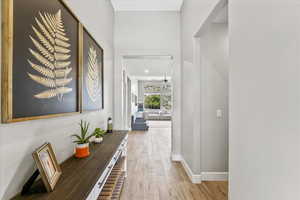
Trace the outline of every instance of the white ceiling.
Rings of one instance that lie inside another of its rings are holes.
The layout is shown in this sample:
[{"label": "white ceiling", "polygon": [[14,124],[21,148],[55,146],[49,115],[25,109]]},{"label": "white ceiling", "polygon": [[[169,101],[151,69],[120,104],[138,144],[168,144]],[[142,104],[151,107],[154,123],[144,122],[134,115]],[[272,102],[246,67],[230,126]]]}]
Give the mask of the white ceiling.
[{"label": "white ceiling", "polygon": [[113,6],[116,12],[117,11],[180,11],[183,1],[184,0],[111,0]]},{"label": "white ceiling", "polygon": [[171,59],[166,59],[142,58],[144,59],[138,58],[132,58],[128,59],[124,59],[123,63],[127,69],[128,74],[136,79],[143,80],[152,80],[161,79],[166,75],[168,79],[171,77],[172,73],[173,64],[173,60]]}]

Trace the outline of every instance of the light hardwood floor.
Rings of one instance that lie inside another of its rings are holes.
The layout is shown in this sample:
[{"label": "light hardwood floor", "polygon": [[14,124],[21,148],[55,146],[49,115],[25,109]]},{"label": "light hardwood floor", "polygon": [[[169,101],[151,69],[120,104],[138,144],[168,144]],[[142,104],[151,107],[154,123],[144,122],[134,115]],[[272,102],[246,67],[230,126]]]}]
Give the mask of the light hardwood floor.
[{"label": "light hardwood floor", "polygon": [[227,200],[228,187],[226,182],[204,182],[201,184],[196,185],[191,183],[180,163],[176,162],[171,162],[170,158],[171,144],[171,129],[166,126],[150,126],[149,132],[129,132],[128,153],[128,176],[121,196],[121,200]]}]

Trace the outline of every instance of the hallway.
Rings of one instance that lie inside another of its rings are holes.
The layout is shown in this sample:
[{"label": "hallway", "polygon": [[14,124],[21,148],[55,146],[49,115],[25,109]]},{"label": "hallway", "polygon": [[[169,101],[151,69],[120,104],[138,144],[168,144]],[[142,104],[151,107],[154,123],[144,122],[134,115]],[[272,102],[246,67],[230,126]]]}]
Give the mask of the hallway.
[{"label": "hallway", "polygon": [[150,122],[150,128],[148,132],[133,132],[129,133],[128,150],[128,176],[122,193],[121,200],[227,200],[227,191],[228,189],[227,182],[204,182],[200,185],[196,185],[191,183],[180,163],[171,162],[170,158],[171,148],[171,129],[169,125],[163,123],[170,123],[168,122]]}]

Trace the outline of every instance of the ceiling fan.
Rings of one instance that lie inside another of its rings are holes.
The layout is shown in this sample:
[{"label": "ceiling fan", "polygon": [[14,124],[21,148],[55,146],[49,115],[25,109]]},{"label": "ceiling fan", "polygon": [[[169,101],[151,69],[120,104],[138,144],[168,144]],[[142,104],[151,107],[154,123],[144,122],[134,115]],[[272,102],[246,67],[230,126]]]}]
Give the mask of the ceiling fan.
[{"label": "ceiling fan", "polygon": [[166,72],[164,75],[164,79],[163,82],[166,83],[168,82],[167,76]]}]

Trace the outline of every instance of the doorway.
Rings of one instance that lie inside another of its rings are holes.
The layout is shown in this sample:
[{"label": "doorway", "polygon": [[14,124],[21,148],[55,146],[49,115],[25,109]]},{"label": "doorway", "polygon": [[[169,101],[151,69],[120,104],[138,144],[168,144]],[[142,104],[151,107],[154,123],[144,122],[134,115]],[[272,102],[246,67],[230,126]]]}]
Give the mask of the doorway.
[{"label": "doorway", "polygon": [[228,109],[229,85],[229,80],[228,76],[229,72],[229,53],[228,14],[228,2],[225,0],[220,0],[198,31],[195,36],[195,44],[196,48],[195,55],[195,64],[198,68],[198,77],[201,77],[197,81],[198,89],[198,93],[197,97],[200,103],[196,116],[199,123],[197,130],[200,134],[199,138],[199,145],[197,151],[199,154],[199,168],[198,168],[202,181],[223,180],[228,180],[228,156],[229,152],[228,141],[229,129],[228,125],[229,117]]},{"label": "doorway", "polygon": [[149,134],[153,133],[153,130],[163,129],[163,134],[167,134],[169,139],[164,141],[170,144],[166,144],[166,146],[170,146],[170,157],[171,155],[172,133],[173,98],[173,82],[172,78],[173,68],[173,60],[172,56],[167,56],[163,55],[159,56],[141,55],[137,56],[123,56],[123,65],[125,76],[123,73],[123,100],[124,108],[125,124],[128,130],[144,132]]}]

